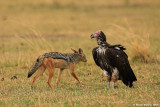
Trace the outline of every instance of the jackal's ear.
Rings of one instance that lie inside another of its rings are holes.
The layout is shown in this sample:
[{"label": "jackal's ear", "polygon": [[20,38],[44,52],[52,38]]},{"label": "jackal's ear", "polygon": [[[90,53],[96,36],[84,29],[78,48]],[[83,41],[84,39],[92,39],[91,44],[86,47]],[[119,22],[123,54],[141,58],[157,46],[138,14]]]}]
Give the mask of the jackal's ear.
[{"label": "jackal's ear", "polygon": [[80,47],[79,49],[79,53],[82,54],[83,52],[83,51]]},{"label": "jackal's ear", "polygon": [[71,48],[71,49],[74,53],[78,53],[79,52],[75,50]]}]

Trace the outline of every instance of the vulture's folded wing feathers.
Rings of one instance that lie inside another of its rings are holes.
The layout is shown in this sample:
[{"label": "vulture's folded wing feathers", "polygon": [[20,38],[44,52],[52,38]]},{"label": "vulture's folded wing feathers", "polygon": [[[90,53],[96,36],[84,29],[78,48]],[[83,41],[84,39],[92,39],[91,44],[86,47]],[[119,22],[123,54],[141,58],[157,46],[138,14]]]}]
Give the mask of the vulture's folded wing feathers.
[{"label": "vulture's folded wing feathers", "polygon": [[96,51],[98,47],[97,47],[93,49],[92,52],[93,58],[96,64],[96,65],[100,67],[100,66],[97,55],[97,51]]},{"label": "vulture's folded wing feathers", "polygon": [[134,74],[132,69],[130,65],[128,60],[128,56],[126,56],[126,53],[122,50],[116,50],[112,48],[108,48],[105,54],[105,58],[107,59],[109,64],[113,67],[118,69],[120,78],[122,80],[124,84],[128,86],[132,86],[132,82],[137,80],[135,74]]}]

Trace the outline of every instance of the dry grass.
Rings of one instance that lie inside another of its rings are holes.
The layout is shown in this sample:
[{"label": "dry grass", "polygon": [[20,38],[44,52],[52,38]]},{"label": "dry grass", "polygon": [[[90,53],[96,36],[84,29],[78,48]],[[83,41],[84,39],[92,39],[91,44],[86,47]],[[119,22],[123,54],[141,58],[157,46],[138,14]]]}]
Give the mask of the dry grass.
[{"label": "dry grass", "polygon": [[[153,62],[155,60],[156,62],[156,58],[153,58],[152,54],[151,56],[151,50],[149,34],[136,34],[131,26],[130,26],[128,21],[126,21],[126,23],[127,27],[123,27],[118,25],[111,25],[111,27],[108,31],[109,34],[110,32],[110,35],[117,35],[116,38],[117,39],[121,40],[121,42],[125,41],[129,41],[131,43],[121,43],[123,44],[129,48],[131,49],[130,52],[131,58],[133,61],[137,61],[137,60],[139,61],[148,63],[149,62]],[[115,31],[116,28],[116,33]]]},{"label": "dry grass", "polygon": [[132,57],[133,61],[138,60],[139,60],[143,62],[147,62],[151,61],[150,57],[151,59],[151,54],[150,50],[151,52],[150,48],[151,49],[149,40],[144,40],[146,39],[139,40],[135,38],[132,43],[132,47],[131,51],[132,49],[133,59]]},{"label": "dry grass", "polygon": [[[126,7],[125,0],[114,1],[96,0],[84,0],[81,2],[69,0],[65,1],[39,0],[32,1],[28,0],[27,1],[19,0],[13,1],[3,0],[0,4],[0,30],[1,28],[0,37],[0,80],[4,77],[4,81],[0,81],[0,101],[0,106],[73,106],[119,106],[123,107],[127,106],[131,107],[134,104],[156,104],[160,105],[160,92],[159,94],[160,86],[160,69],[159,62],[151,63],[150,60],[155,59],[160,60],[160,51],[159,47],[160,43],[159,33],[160,23],[159,7],[160,3],[159,0],[152,1],[138,0],[131,1]],[[123,85],[124,84],[120,81],[115,84],[119,87],[113,90],[105,90],[106,83],[102,72],[94,63],[91,52],[96,45],[96,41],[90,39],[89,35],[99,29],[103,30],[106,33],[108,42],[112,44],[122,44],[127,48],[126,53],[128,54],[131,65],[137,77],[138,81],[134,83],[135,87],[134,89],[130,89]],[[83,87],[79,87],[78,83],[70,74],[68,70],[63,71],[60,88],[56,88],[56,81],[58,74],[58,69],[54,74],[51,84],[55,87],[52,91],[48,86],[46,82],[48,78],[48,70],[36,82],[32,91],[30,87],[31,82],[35,74],[31,78],[27,79],[28,70],[38,56],[46,52],[53,51],[57,51],[66,53],[71,52],[70,48],[78,49],[80,47],[83,49],[89,62],[85,63],[81,63],[76,66],[76,74],[85,85]],[[133,61],[134,57],[139,58],[149,63],[143,63],[139,60]],[[16,74],[18,79],[13,80],[9,79]]]}]

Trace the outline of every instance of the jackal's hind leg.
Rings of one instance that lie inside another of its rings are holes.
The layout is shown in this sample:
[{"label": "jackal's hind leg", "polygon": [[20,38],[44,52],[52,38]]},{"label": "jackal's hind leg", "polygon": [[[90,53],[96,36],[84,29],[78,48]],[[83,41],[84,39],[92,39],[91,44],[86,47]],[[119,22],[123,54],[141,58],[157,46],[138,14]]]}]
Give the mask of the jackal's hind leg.
[{"label": "jackal's hind leg", "polygon": [[47,82],[50,88],[53,89],[50,83],[50,81],[53,76],[54,70],[55,70],[55,66],[54,62],[52,58],[48,58],[46,65],[47,70],[48,68],[49,73],[49,77]]},{"label": "jackal's hind leg", "polygon": [[59,85],[59,84],[62,72],[63,72],[63,69],[60,69],[60,71],[58,77],[56,85],[57,83],[57,88]]},{"label": "jackal's hind leg", "polygon": [[43,66],[42,66],[38,68],[38,71],[32,82],[31,87],[32,89],[34,84],[34,83],[37,78],[44,73],[44,72],[46,68]]},{"label": "jackal's hind leg", "polygon": [[49,77],[47,82],[50,88],[53,89],[53,88],[50,83],[51,78],[53,77],[54,69],[49,69]]}]

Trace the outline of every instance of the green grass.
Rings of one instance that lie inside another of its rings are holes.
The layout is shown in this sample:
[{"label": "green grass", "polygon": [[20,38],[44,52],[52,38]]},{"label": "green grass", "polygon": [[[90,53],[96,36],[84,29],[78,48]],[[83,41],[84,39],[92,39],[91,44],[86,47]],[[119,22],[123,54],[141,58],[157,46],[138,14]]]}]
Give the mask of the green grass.
[{"label": "green grass", "polygon": [[[113,107],[118,106],[124,107],[127,106],[131,107],[135,104],[160,104],[160,92],[159,94],[160,86],[160,69],[159,65],[160,55],[160,51],[159,47],[160,43],[160,30],[159,32],[160,24],[160,2],[156,0],[153,2],[142,0],[141,1],[137,0],[129,2],[126,6],[126,0],[119,0],[118,2],[110,1],[106,2],[105,0],[100,1],[96,0],[91,1],[87,0],[81,2],[69,0],[70,1],[57,1],[53,2],[49,0],[43,1],[44,0],[34,1],[29,0],[25,1],[19,0],[14,1],[4,0],[0,3],[0,50],[0,80],[4,77],[4,81],[0,81],[0,102],[0,106],[79,106],[77,107],[86,106],[109,106]],[[91,52],[94,47],[97,46],[96,40],[90,40],[90,34],[100,29],[103,30],[107,37],[108,42],[112,44],[123,44],[128,49],[124,52],[128,54],[131,65],[135,74],[136,74],[138,81],[134,83],[135,88],[131,89],[124,86],[120,80],[115,84],[119,87],[115,89],[105,90],[106,84],[105,78],[101,69],[96,66],[93,60]],[[79,63],[76,67],[76,74],[85,85],[80,88],[77,81],[71,76],[69,71],[67,69],[63,72],[59,88],[56,88],[56,82],[59,70],[56,70],[51,83],[54,88],[52,91],[47,84],[48,75],[48,71],[45,72],[43,76],[39,77],[35,84],[33,89],[29,88],[35,73],[31,78],[27,78],[28,71],[31,66],[38,56],[46,52],[55,51],[66,53],[70,53],[72,52],[70,48],[76,49],[81,48],[83,49],[88,61],[87,63]],[[133,61],[132,59],[135,55],[133,48],[135,46],[140,46],[138,51],[144,48],[148,50],[144,51],[141,51],[145,56],[146,52],[150,55],[149,59],[147,63],[142,62],[138,60]],[[13,80],[9,79],[16,74],[18,79]],[[135,40],[138,40],[135,45]]]}]

